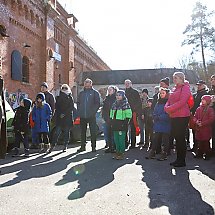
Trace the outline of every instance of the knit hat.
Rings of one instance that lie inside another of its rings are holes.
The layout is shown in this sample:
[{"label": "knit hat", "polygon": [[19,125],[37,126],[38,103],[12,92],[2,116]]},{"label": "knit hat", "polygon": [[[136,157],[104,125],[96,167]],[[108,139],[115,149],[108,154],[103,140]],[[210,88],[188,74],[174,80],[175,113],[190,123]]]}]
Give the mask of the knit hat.
[{"label": "knit hat", "polygon": [[118,94],[122,96],[124,99],[125,95],[125,91],[123,90],[118,90],[117,93]]},{"label": "knit hat", "polygon": [[30,99],[26,98],[23,99],[24,107],[28,110],[29,110],[31,106],[32,102]]},{"label": "knit hat", "polygon": [[47,88],[48,88],[48,86],[47,82],[43,82],[41,85],[41,88],[43,86]]},{"label": "knit hat", "polygon": [[209,106],[210,102],[211,104],[212,97],[209,95],[203,95],[201,98],[201,100],[205,100]]},{"label": "knit hat", "polygon": [[142,90],[142,93],[144,93],[148,94],[148,90],[146,88]]},{"label": "knit hat", "polygon": [[45,101],[45,97],[44,93],[41,93],[41,92],[37,94],[36,99],[37,100],[39,98],[43,100],[41,101]]},{"label": "knit hat", "polygon": [[164,82],[168,87],[169,85],[170,80],[169,77],[166,77],[162,79],[161,78],[160,82]]},{"label": "knit hat", "polygon": [[153,98],[149,98],[148,97],[147,102],[151,102],[152,103],[153,102]]}]

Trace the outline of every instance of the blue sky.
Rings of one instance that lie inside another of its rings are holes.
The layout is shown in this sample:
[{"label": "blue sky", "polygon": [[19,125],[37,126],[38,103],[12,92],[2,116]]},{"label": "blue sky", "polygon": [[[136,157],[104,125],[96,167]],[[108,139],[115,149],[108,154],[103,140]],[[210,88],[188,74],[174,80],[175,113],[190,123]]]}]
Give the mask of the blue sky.
[{"label": "blue sky", "polygon": [[[188,24],[191,23],[191,18],[192,10],[195,4],[196,0],[119,0],[71,0],[58,0],[69,13],[73,13],[79,21],[76,26],[79,33],[106,63],[113,69],[130,69],[157,68],[161,66],[166,67],[180,67],[180,63],[181,59],[188,59],[191,51],[191,47],[180,47],[184,37],[183,32]],[[215,8],[215,0],[202,0],[201,2],[206,5],[210,11]]]}]

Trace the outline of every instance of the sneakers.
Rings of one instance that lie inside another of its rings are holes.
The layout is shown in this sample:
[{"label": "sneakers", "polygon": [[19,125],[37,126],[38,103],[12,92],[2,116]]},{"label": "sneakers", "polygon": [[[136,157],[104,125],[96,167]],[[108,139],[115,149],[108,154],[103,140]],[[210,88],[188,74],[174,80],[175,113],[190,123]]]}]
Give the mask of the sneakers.
[{"label": "sneakers", "polygon": [[160,158],[156,159],[159,161],[162,161],[167,160],[167,153],[166,152],[162,152]]},{"label": "sneakers", "polygon": [[77,151],[78,153],[81,152],[86,151],[86,148],[84,147],[80,147]]},{"label": "sneakers", "polygon": [[144,157],[147,159],[155,159],[155,151],[151,149],[150,150],[148,156]]}]

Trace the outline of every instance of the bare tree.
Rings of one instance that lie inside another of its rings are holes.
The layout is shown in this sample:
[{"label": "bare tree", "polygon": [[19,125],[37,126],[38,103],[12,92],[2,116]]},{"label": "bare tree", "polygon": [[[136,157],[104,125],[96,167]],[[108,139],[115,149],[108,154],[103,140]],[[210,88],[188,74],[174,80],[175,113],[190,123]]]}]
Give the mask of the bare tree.
[{"label": "bare tree", "polygon": [[183,41],[182,46],[185,45],[193,45],[193,49],[191,54],[201,51],[202,60],[203,64],[203,70],[205,74],[205,80],[207,80],[208,76],[205,57],[205,49],[208,49],[207,48],[211,50],[214,46],[214,38],[215,30],[211,25],[210,20],[209,22],[210,17],[215,13],[213,11],[208,13],[207,7],[203,5],[199,2],[197,2],[191,16],[192,20],[192,23],[188,25],[183,33],[188,37]]}]

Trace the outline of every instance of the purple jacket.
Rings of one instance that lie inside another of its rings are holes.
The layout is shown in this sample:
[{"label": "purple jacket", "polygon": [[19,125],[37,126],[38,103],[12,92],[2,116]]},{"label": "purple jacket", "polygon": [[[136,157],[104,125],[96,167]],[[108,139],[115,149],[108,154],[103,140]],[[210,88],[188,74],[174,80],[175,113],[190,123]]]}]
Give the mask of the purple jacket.
[{"label": "purple jacket", "polygon": [[191,94],[189,83],[190,82],[185,81],[185,83],[181,85],[176,85],[172,90],[169,96],[169,98],[164,108],[165,111],[169,114],[170,118],[183,117],[189,117],[190,115],[190,110],[187,102]]}]

